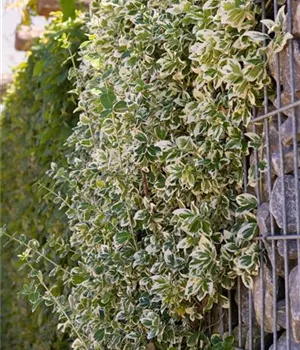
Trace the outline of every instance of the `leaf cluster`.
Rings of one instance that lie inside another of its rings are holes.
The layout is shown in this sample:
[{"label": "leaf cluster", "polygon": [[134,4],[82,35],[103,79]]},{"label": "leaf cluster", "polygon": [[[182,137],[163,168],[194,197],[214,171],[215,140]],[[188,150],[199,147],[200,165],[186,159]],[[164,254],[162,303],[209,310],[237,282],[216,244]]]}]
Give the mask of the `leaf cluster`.
[{"label": "leaf cluster", "polygon": [[[60,178],[54,170],[56,181],[70,183],[70,200],[67,214],[72,233],[70,244],[78,256],[78,267],[73,278],[72,303],[76,309],[70,316],[82,336],[72,344],[75,349],[81,349],[84,345],[97,349],[146,349],[150,342],[158,349],[200,349],[222,348],[223,341],[216,335],[210,342],[208,338],[206,313],[218,305],[228,309],[227,291],[233,288],[237,277],[241,277],[246,286],[251,287],[253,275],[257,273],[259,265],[259,249],[253,238],[258,234],[255,213],[257,204],[254,196],[244,193],[243,162],[253,148],[259,148],[259,136],[244,132],[251,118],[253,106],[261,106],[264,88],[272,85],[267,70],[267,61],[290,36],[278,25],[272,37],[259,31],[258,16],[261,10],[251,1],[148,1],[134,0],[130,1],[94,1],[92,16],[88,24],[90,39],[81,45],[81,67],[71,72],[76,78],[74,93],[79,96],[78,108],[80,119],[67,143],[73,149],[69,156],[69,168]],[[227,339],[223,348],[231,348],[231,338]],[[67,328],[70,321],[62,318]]]}]

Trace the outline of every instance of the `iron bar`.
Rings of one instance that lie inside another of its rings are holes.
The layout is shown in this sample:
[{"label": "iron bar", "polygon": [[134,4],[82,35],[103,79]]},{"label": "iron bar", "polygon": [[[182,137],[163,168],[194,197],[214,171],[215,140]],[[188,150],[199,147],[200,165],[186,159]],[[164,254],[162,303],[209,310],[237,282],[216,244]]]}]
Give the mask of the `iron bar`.
[{"label": "iron bar", "polygon": [[231,294],[231,290],[229,290],[228,293],[229,308],[228,309],[228,330],[229,336],[232,335],[232,308],[231,310],[232,306],[232,302],[231,298],[232,298]]},{"label": "iron bar", "polygon": [[276,114],[284,112],[288,110],[296,107],[300,105],[300,100],[298,100],[290,104],[288,104],[276,109],[277,110],[272,111],[260,116],[256,117],[252,119],[251,119],[250,123],[255,123],[261,121],[262,121],[267,118],[275,116]]},{"label": "iron bar", "polygon": [[[298,153],[298,145],[297,134],[298,124],[295,107],[292,109],[293,127],[293,139],[294,161],[294,170],[295,186],[296,208],[296,222],[297,232],[300,232],[300,211],[299,178],[299,171],[298,164],[299,166]],[[291,98],[291,103],[294,103],[296,100],[296,92],[294,72],[295,72],[294,57],[294,51],[293,40],[290,39],[288,42],[289,62],[290,68],[290,76]],[[291,0],[287,0],[287,28],[290,33],[294,32],[293,31],[293,24],[292,15],[293,9]],[[298,266],[300,266],[300,240],[297,240],[297,250]],[[298,296],[300,299],[300,288],[299,284],[300,278],[300,269],[298,269],[298,281],[297,286],[298,292]]]},{"label": "iron bar", "polygon": [[[264,273],[264,265],[263,254],[260,254],[260,276],[259,274],[260,282],[260,297],[262,302],[261,304],[262,308],[261,313],[260,337],[261,349],[265,349],[265,334],[264,330],[265,324],[265,296]],[[259,161],[257,149],[254,149],[255,176],[256,180],[256,193],[258,205],[262,204],[261,203],[260,175],[258,165]],[[252,302],[252,297],[251,299],[252,294],[249,293],[249,327],[252,322],[252,313],[250,310],[250,306]],[[253,329],[251,333],[249,331],[249,344],[251,344],[250,350],[252,350],[252,337]],[[261,252],[263,248],[263,242],[259,240],[259,245]],[[253,124],[253,132],[256,133],[256,126],[257,125]],[[254,118],[256,115],[256,109],[254,109],[253,112]],[[251,310],[252,311],[252,307]]]},{"label": "iron bar", "polygon": [[283,240],[299,240],[300,238],[299,234],[275,235],[270,235],[266,234],[268,235],[260,236],[255,237],[255,240],[266,240],[270,241]]},{"label": "iron bar", "polygon": [[250,288],[248,291],[249,310],[249,330],[248,339],[249,345],[248,349],[251,350],[253,350],[253,316],[252,299],[252,291]]},{"label": "iron bar", "polygon": [[[281,134],[279,131],[278,136],[279,149],[280,157],[280,175],[281,179],[282,201],[283,227],[283,234],[287,236],[287,216],[285,190],[285,181],[284,162],[284,158],[282,140]],[[281,96],[280,73],[280,57],[278,52],[275,56],[276,76],[276,91],[279,110],[281,107]],[[284,264],[285,286],[285,290],[288,291],[289,289],[288,281],[289,270],[287,254],[287,242],[285,239],[284,244]],[[287,350],[290,350],[290,323],[289,312],[286,312],[286,346]],[[277,0],[274,0],[274,18],[276,18],[278,11],[278,5]],[[278,130],[282,124],[281,113],[277,111]],[[286,309],[290,311],[290,306],[288,292],[285,296],[286,305]]]},{"label": "iron bar", "polygon": [[[248,314],[249,319],[249,323],[248,340],[249,345],[248,348],[249,350],[253,350],[253,340],[252,342],[253,334],[253,326],[252,322],[253,318],[252,301],[252,292],[250,288],[248,291],[249,313],[249,316]],[[243,185],[244,193],[247,193],[248,191],[248,170],[246,157],[244,157],[243,162]],[[240,343],[239,346],[241,346]],[[255,129],[255,124],[254,127]]]},{"label": "iron bar", "polygon": [[237,282],[237,286],[238,304],[237,302],[238,310],[238,347],[241,348],[242,346],[242,325],[241,308],[241,279],[242,278],[238,277]]},{"label": "iron bar", "polygon": [[[264,88],[264,115],[262,120],[264,120],[264,127],[266,148],[267,168],[267,179],[268,199],[270,203],[270,199],[272,191],[272,172],[270,142],[270,135],[269,124],[270,120],[266,117],[269,113],[269,105],[268,90],[266,86]],[[276,241],[272,239],[271,244],[272,273],[273,287],[273,350],[277,350],[277,291],[278,287],[277,287],[276,250]],[[274,220],[273,216],[270,213],[270,223],[271,235],[274,236],[275,235]],[[262,0],[262,19],[266,19],[266,7],[265,0]],[[264,24],[262,24],[262,32],[266,34],[266,28]],[[264,43],[264,47],[268,46],[265,39]],[[264,56],[264,60],[266,63],[266,56]]]},{"label": "iron bar", "polygon": [[219,310],[218,318],[220,319],[219,330],[221,335],[223,335],[225,331],[224,328],[224,316],[223,309],[221,304],[219,304],[219,308],[218,312]]},{"label": "iron bar", "polygon": [[212,311],[208,312],[207,319],[208,317],[208,333],[210,337],[212,333],[212,323],[211,316],[211,312]]}]

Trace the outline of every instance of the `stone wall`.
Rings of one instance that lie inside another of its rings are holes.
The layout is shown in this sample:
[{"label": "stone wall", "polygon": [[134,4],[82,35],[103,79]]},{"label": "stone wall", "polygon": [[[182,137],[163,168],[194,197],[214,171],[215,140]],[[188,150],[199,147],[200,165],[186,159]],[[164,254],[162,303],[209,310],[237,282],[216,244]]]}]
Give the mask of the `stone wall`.
[{"label": "stone wall", "polygon": [[22,26],[19,26],[15,34],[15,49],[18,51],[26,51],[30,49],[32,45],[34,39],[38,38],[42,33],[44,31],[41,29],[36,27],[30,26],[20,25]]},{"label": "stone wall", "polygon": [[[266,260],[261,269],[260,276],[255,277],[252,292],[252,296],[254,315],[253,325],[254,329],[253,338],[255,343],[255,331],[263,326],[265,337],[265,349],[275,350],[274,337],[274,331],[276,335],[277,350],[287,349],[287,337],[290,336],[290,350],[300,350],[300,270],[298,266],[297,239],[287,240],[285,244],[280,236],[284,235],[284,231],[289,234],[297,234],[297,219],[296,190],[300,194],[300,183],[294,172],[294,158],[299,157],[298,166],[300,166],[300,105],[293,109],[284,110],[279,119],[277,114],[256,126],[257,131],[263,136],[264,148],[259,154],[259,161],[267,161],[267,171],[260,174],[259,185],[254,191],[261,200],[257,215],[260,235],[264,237],[263,246],[265,250]],[[290,65],[290,53],[288,44],[279,55],[280,77],[276,75],[276,56],[272,58],[269,66],[270,72],[280,90],[280,95],[273,99],[269,97],[269,112],[292,102],[300,98],[300,0],[292,0],[293,37],[292,41],[294,62],[292,69]],[[297,122],[296,134],[298,145],[296,151],[293,146],[293,112]],[[249,298],[242,295],[242,309],[249,310]],[[254,344],[253,350],[261,350],[261,335],[259,331],[258,342]],[[295,91],[292,91],[291,69],[294,70]],[[279,237],[275,241],[267,240],[266,237],[273,234]],[[272,184],[271,194],[268,190],[268,173]],[[267,139],[269,139],[270,164],[268,164]],[[249,325],[248,317],[243,317],[243,325]],[[254,153],[250,158],[250,165],[254,163]],[[281,160],[281,146],[283,154],[283,167]],[[277,320],[273,320],[276,308]],[[246,339],[242,346],[247,349]],[[289,315],[289,326],[287,322],[287,311]],[[286,208],[286,218],[284,214],[284,204]],[[265,135],[269,129],[269,138]],[[264,307],[264,325],[262,315]],[[247,289],[242,292],[247,294]],[[258,115],[265,111],[259,111]]]}]

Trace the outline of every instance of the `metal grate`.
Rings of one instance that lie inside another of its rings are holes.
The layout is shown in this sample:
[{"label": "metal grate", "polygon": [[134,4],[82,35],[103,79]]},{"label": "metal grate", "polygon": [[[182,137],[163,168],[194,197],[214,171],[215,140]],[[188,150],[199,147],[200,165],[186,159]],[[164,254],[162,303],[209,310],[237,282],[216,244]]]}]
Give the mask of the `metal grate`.
[{"label": "metal grate", "polygon": [[[237,338],[238,348],[256,349],[289,350],[300,349],[300,269],[294,266],[300,266],[300,205],[298,157],[298,122],[300,125],[300,100],[296,100],[295,67],[295,44],[299,46],[300,42],[293,39],[288,41],[288,47],[285,51],[284,55],[277,53],[275,57],[274,77],[276,82],[276,108],[272,110],[267,88],[264,89],[264,112],[259,116],[255,110],[252,122],[254,132],[263,122],[263,128],[265,152],[261,154],[254,152],[255,173],[257,178],[256,193],[259,204],[259,211],[264,211],[264,215],[260,219],[265,227],[260,228],[259,246],[268,254],[261,254],[259,281],[256,281],[256,288],[248,291],[248,303],[243,303],[248,306],[248,324],[244,328],[242,318],[243,306],[241,281],[238,281],[237,288],[238,325]],[[291,0],[287,0],[287,30],[292,33],[292,23],[295,10]],[[263,160],[263,157],[268,165],[266,175],[259,174],[259,162]],[[278,164],[274,165],[274,141],[276,146],[276,139],[274,140],[274,132],[278,137],[276,155]],[[266,19],[266,3],[262,0],[262,18]],[[296,252],[291,260],[290,251],[292,244],[296,245]],[[295,284],[298,291],[292,297],[299,300],[291,300],[290,295]],[[274,18],[278,11],[278,1],[274,0]],[[287,127],[287,122],[290,128],[287,143],[287,135],[283,135]],[[268,212],[268,205],[270,210],[269,217],[269,228],[266,224]],[[279,325],[279,317],[285,319],[285,324]],[[253,298],[257,298],[261,302],[255,305]],[[279,315],[281,305],[283,305],[283,315]],[[247,178],[244,182],[245,190],[247,190]],[[265,191],[263,191],[261,183],[265,182]],[[281,255],[277,252],[281,246]],[[290,76],[282,76],[287,74],[287,69]],[[248,174],[245,166],[244,173]],[[273,169],[277,165],[277,172]],[[265,26],[261,29],[265,32]],[[287,152],[290,158],[287,160]],[[278,275],[281,268],[281,276]],[[276,196],[274,191],[278,191]]]},{"label": "metal grate", "polygon": [[[254,110],[251,124],[254,132],[262,133],[264,137],[264,148],[263,152],[254,151],[252,158],[257,179],[255,191],[259,203],[258,218],[260,230],[259,243],[262,253],[260,257],[260,272],[254,283],[254,290],[247,290],[242,284],[241,280],[237,281],[236,290],[227,293],[231,306],[228,311],[220,310],[217,315],[210,315],[210,322],[214,326],[214,320],[219,319],[217,326],[222,334],[224,330],[236,337],[236,349],[263,350],[267,349],[274,350],[300,350],[300,267],[300,234],[300,192],[298,151],[300,152],[300,33],[289,41],[287,47],[283,52],[275,54],[273,65],[273,77],[276,83],[276,91],[275,108],[268,95],[268,88],[264,88],[264,111]],[[294,34],[292,26],[295,19],[300,23],[300,0],[287,0],[286,6],[287,12],[287,30]],[[278,0],[273,1],[274,14],[267,13],[265,0],[262,0],[262,19],[276,17],[279,7]],[[245,193],[249,191],[247,175],[249,160],[244,160],[244,187]],[[267,165],[266,173],[259,172],[259,165],[264,159]],[[213,333],[213,326],[208,330]],[[261,31],[266,32],[264,25]]]}]

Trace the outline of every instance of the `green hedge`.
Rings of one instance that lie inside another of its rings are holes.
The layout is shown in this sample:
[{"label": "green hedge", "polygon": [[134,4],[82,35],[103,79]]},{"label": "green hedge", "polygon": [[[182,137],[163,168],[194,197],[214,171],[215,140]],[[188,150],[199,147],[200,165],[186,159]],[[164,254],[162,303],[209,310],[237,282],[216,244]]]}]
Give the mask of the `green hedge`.
[{"label": "green hedge", "polygon": [[[19,241],[28,248],[19,256],[23,266],[29,269],[33,284],[24,289],[34,300],[34,305],[44,301],[59,315],[59,328],[72,336],[74,349],[110,349],[121,350],[232,349],[233,337],[209,336],[206,314],[217,306],[228,307],[227,290],[232,289],[239,275],[249,288],[259,268],[259,249],[253,238],[257,233],[255,212],[257,204],[254,196],[243,193],[243,159],[260,146],[260,136],[246,130],[251,118],[253,107],[262,105],[264,87],[273,88],[267,72],[268,58],[282,49],[290,35],[283,32],[285,13],[280,9],[276,22],[268,21],[269,34],[260,33],[260,8],[251,0],[167,1],[125,0],[93,1],[88,27],[88,40],[81,45],[80,55],[82,63],[78,69],[72,68],[68,74],[76,80],[72,92],[79,97],[77,111],[81,118],[67,142],[68,165],[64,167],[55,154],[48,174],[54,179],[47,197],[62,207],[69,221],[70,237],[65,233],[58,252],[71,258],[67,264],[56,259],[57,241],[45,244],[51,250],[44,252],[35,239]],[[53,280],[47,278],[47,270],[35,263],[42,255],[53,268],[53,277],[58,284],[63,284],[66,289],[53,288]],[[255,186],[256,179],[250,167],[249,184]]]},{"label": "green hedge", "polygon": [[[49,24],[45,33],[34,45],[27,60],[16,69],[13,84],[4,98],[5,107],[1,117],[1,224],[6,226],[9,232],[36,238],[42,245],[53,237],[69,237],[64,212],[59,211],[54,203],[43,197],[45,193],[39,186],[33,186],[38,179],[44,186],[48,186],[49,181],[45,175],[53,158],[62,165],[66,165],[66,150],[64,144],[71,131],[72,126],[76,125],[78,118],[77,113],[73,113],[77,103],[76,98],[68,93],[72,86],[68,78],[68,70],[73,64],[69,54],[75,55],[73,59],[76,63],[78,48],[84,37],[83,20],[79,18],[75,21],[63,22],[60,15]],[[1,288],[1,343],[3,349],[61,349],[68,348],[68,337],[56,334],[57,318],[50,310],[43,306],[39,306],[36,313],[31,313],[31,306],[24,296],[19,295],[24,283],[29,283],[26,271],[18,271],[20,264],[16,256],[15,244],[7,244],[7,240],[2,239],[1,265],[2,269]],[[51,266],[42,260],[39,264],[47,275]],[[48,252],[53,259],[57,259],[57,252]],[[68,49],[66,45],[67,40],[70,44]]]}]

